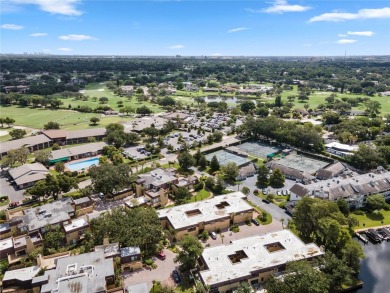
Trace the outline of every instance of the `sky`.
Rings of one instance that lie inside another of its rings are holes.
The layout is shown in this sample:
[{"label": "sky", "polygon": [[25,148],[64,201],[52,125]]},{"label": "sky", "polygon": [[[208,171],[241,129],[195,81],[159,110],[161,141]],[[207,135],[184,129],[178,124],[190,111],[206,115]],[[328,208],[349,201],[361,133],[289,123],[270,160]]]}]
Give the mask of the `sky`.
[{"label": "sky", "polygon": [[152,1],[140,0],[0,0],[0,53],[44,53],[56,55],[104,55],[219,56],[329,56],[390,55],[390,0],[264,0],[260,1],[214,0],[184,0],[180,1],[158,0]]}]

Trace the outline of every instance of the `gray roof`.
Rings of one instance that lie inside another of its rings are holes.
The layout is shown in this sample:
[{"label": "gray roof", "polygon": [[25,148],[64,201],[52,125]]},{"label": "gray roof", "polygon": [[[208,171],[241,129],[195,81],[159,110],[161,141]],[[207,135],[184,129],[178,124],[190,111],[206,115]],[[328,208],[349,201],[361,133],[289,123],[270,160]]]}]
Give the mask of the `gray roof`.
[{"label": "gray roof", "polygon": [[48,169],[40,163],[34,163],[32,164],[26,164],[16,168],[10,169],[9,173],[14,180],[17,185],[21,185],[26,183],[35,182],[39,180],[45,179],[47,173],[48,174],[49,173]]},{"label": "gray roof", "polygon": [[119,243],[112,243],[104,245],[96,246],[94,247],[95,251],[103,251],[106,258],[109,257],[119,256],[120,254],[120,252]]},{"label": "gray roof", "polygon": [[149,293],[149,288],[148,290],[147,282],[143,282],[145,283],[134,284],[136,285],[130,285],[126,287],[126,293]]},{"label": "gray roof", "polygon": [[[41,292],[43,293],[56,292],[71,292],[86,293],[105,292],[106,288],[106,277],[114,276],[114,268],[112,259],[105,259],[103,251],[97,251],[88,253],[61,258],[56,260],[56,268],[45,272],[45,276],[47,273],[50,277],[47,284],[42,285]],[[69,290],[70,288],[78,289],[76,291]]]},{"label": "gray roof", "polygon": [[0,153],[6,153],[10,150],[15,149],[17,149],[24,146],[27,147],[32,147],[40,144],[45,143],[51,142],[51,139],[50,139],[46,136],[42,134],[40,135],[32,136],[23,138],[21,139],[4,142],[0,144]]},{"label": "gray roof", "polygon": [[177,178],[175,177],[173,172],[159,168],[158,168],[149,172],[142,174],[139,175],[139,180],[138,178],[137,183],[141,183],[144,185],[154,185],[152,186],[158,187],[164,184],[177,180]]},{"label": "gray roof", "polygon": [[73,156],[78,155],[84,154],[92,152],[96,152],[102,150],[104,146],[108,145],[104,142],[98,142],[96,143],[92,143],[84,145],[76,146],[74,147],[57,150],[51,152],[51,156],[50,160],[54,160]]},{"label": "gray roof", "polygon": [[48,172],[48,169],[40,163],[35,163],[31,164],[25,164],[19,167],[14,168],[9,170],[9,174],[11,175],[13,179],[16,179],[28,173],[35,172]]},{"label": "gray roof", "polygon": [[139,247],[125,247],[120,249],[121,257],[126,257],[130,256],[137,255],[141,254],[141,251]]},{"label": "gray roof", "polygon": [[325,179],[329,179],[339,174],[345,170],[346,169],[344,165],[342,163],[338,162],[333,164],[332,164],[322,169],[318,170],[316,176]]},{"label": "gray roof", "polygon": [[37,275],[40,270],[40,266],[30,266],[32,267],[21,268],[23,269],[12,270],[6,271],[3,278],[3,282],[6,281],[15,280],[26,281],[31,280]]},{"label": "gray roof", "polygon": [[69,213],[74,212],[74,210],[71,204],[73,200],[70,198],[62,198],[62,199],[37,207],[28,209],[24,211],[23,223],[19,224],[20,227],[27,226],[29,231],[31,231],[45,227],[54,224],[61,223],[70,219]]},{"label": "gray roof", "polygon": [[295,194],[301,197],[306,196],[309,192],[310,191],[306,189],[303,185],[299,184],[295,184],[289,189],[290,191],[290,192]]},{"label": "gray roof", "polygon": [[71,139],[88,137],[103,136],[106,134],[106,129],[104,128],[94,128],[90,129],[87,129],[71,131],[68,131],[67,135],[67,139]]},{"label": "gray roof", "polygon": [[75,199],[74,202],[75,205],[80,205],[80,204],[92,202],[92,200],[88,197],[80,197],[82,198]]},{"label": "gray roof", "polygon": [[279,164],[275,162],[272,162],[267,164],[270,169],[273,170],[279,169],[285,176],[290,176],[300,180],[312,179],[315,177],[310,174],[304,171],[302,171],[289,167]]}]

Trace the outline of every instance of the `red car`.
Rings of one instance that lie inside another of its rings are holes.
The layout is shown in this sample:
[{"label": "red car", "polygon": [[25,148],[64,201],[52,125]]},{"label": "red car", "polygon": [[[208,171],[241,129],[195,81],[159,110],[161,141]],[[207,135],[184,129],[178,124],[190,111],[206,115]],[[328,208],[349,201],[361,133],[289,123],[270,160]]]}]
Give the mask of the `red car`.
[{"label": "red car", "polygon": [[156,254],[156,255],[159,259],[164,260],[166,259],[166,255],[162,252],[164,251],[161,251]]}]

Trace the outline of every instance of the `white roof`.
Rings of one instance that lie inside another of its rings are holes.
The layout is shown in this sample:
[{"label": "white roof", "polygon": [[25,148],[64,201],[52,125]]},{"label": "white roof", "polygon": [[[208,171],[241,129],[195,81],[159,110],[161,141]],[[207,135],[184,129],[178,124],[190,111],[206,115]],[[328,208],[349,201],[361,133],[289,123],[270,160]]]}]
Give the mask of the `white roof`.
[{"label": "white roof", "polygon": [[[196,225],[201,222],[209,222],[228,217],[233,213],[239,213],[254,209],[243,199],[247,197],[241,192],[235,192],[219,196],[206,200],[182,205],[160,210],[157,211],[160,219],[165,218],[170,222],[174,229],[179,229]],[[221,203],[225,206],[221,209],[216,206]],[[189,216],[187,213],[192,211],[197,211]]]},{"label": "white roof", "polygon": [[30,280],[37,275],[40,270],[40,267],[38,266],[30,266],[32,267],[28,267],[15,270],[6,271],[4,275],[3,282],[5,281],[12,280],[16,279],[22,281],[26,281]]},{"label": "white roof", "polygon": [[[228,281],[234,281],[235,279],[249,277],[252,272],[256,272],[262,270],[266,271],[271,268],[280,266],[290,261],[295,261],[321,255],[324,254],[316,244],[305,244],[288,229],[263,235],[233,240],[230,244],[206,248],[201,256],[209,269],[199,273],[205,284],[212,285]],[[229,255],[233,255],[240,251],[244,251],[246,257],[235,263],[230,260]],[[273,244],[278,242],[285,248],[277,251],[269,252],[265,245]]]},{"label": "white roof", "polygon": [[353,146],[345,144],[343,144],[336,142],[332,142],[325,145],[326,148],[334,148],[343,151],[343,150],[348,152],[352,152],[358,150],[358,146],[354,145]]},{"label": "white roof", "polygon": [[74,220],[69,224],[68,225],[64,225],[64,229],[66,233],[67,232],[86,226],[88,226],[88,223],[83,218],[79,218]]},{"label": "white roof", "polygon": [[10,248],[13,247],[13,242],[12,238],[5,238],[7,239],[0,240],[0,251],[2,251]]}]

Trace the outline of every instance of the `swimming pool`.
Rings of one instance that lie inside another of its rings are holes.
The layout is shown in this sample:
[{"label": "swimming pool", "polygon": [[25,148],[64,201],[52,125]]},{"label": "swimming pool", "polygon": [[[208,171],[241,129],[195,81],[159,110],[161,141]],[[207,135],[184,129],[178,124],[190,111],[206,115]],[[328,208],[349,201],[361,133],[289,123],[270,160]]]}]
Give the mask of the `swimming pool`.
[{"label": "swimming pool", "polygon": [[99,165],[99,158],[92,158],[90,159],[73,163],[66,164],[66,167],[72,171],[77,171],[91,167],[93,165]]}]

